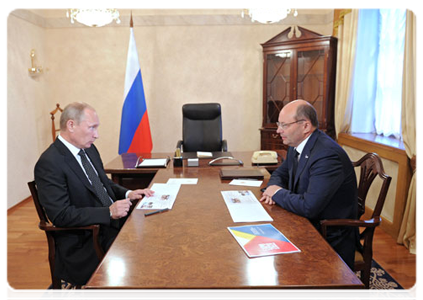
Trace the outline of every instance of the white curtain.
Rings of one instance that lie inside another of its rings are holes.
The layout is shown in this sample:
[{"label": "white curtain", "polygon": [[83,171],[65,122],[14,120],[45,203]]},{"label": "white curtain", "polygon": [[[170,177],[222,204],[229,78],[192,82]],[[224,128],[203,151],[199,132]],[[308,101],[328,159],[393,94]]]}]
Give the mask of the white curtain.
[{"label": "white curtain", "polygon": [[349,132],[351,122],[352,108],[352,99],[350,95],[353,80],[355,55],[358,17],[358,9],[354,9],[343,15],[343,22],[340,22],[337,35],[338,39],[337,64],[336,83],[335,106],[335,124],[336,136],[341,132]]},{"label": "white curtain", "polygon": [[406,15],[405,10],[397,9],[380,9],[380,17],[379,21],[380,25],[379,51],[378,64],[377,82],[375,104],[375,125],[377,134],[382,134],[386,136],[394,135],[398,140],[401,136],[401,108],[402,88],[405,28]]},{"label": "white curtain", "polygon": [[[415,162],[416,154],[416,20],[415,16],[411,11],[407,11],[404,60],[403,84],[402,101],[402,134],[407,155],[411,159]],[[409,190],[404,215],[397,242],[406,246],[411,253],[416,253],[416,171],[414,168]]]},{"label": "white curtain", "polygon": [[393,135],[397,138],[401,138],[401,104],[403,61],[405,29],[405,10],[395,9],[362,9],[359,13],[356,56],[352,89],[353,107],[352,112],[351,131],[358,133],[374,133],[387,136]]},{"label": "white curtain", "polygon": [[379,34],[378,23],[379,9],[365,9],[359,11],[358,18],[357,36],[356,57],[353,79],[352,90],[353,105],[352,112],[351,132],[358,133],[362,133],[375,132],[375,111],[374,100],[376,96],[377,61],[378,55],[378,38]]}]

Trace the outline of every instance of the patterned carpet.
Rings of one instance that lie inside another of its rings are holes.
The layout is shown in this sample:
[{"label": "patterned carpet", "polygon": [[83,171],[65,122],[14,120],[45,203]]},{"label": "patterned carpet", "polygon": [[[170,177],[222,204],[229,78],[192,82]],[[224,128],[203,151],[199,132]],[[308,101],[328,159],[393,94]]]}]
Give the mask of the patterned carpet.
[{"label": "patterned carpet", "polygon": [[[397,299],[406,300],[414,300],[414,298],[381,267],[377,262],[373,261],[372,266],[370,281],[370,300],[393,300]],[[72,289],[64,300],[89,300],[82,296],[74,295],[74,290]],[[50,286],[39,300],[49,300],[53,299],[53,291]],[[361,298],[355,297],[350,297],[346,298],[323,298],[326,300],[338,299],[351,300],[357,300]],[[63,282],[63,286],[67,286],[67,283]]]}]

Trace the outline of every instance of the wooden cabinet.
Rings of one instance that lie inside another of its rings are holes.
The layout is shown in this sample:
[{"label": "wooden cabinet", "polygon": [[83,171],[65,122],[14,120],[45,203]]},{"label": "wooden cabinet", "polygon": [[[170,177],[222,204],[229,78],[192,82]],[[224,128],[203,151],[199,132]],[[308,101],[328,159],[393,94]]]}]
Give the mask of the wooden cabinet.
[{"label": "wooden cabinet", "polygon": [[304,99],[311,103],[317,111],[319,124],[319,128],[335,139],[334,116],[334,108],[336,61],[337,38],[329,36],[323,36],[301,27],[294,26],[287,29],[262,45],[263,49],[264,68],[263,79],[263,121],[260,129],[261,137],[261,149],[280,149],[285,148],[280,137],[276,132],[279,113],[284,106],[291,101],[298,99]]}]

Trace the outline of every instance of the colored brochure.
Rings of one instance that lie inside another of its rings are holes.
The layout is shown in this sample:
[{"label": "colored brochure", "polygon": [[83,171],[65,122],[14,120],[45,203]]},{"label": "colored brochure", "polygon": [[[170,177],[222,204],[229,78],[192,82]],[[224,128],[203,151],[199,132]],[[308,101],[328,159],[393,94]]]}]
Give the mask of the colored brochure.
[{"label": "colored brochure", "polygon": [[260,225],[250,225],[234,227],[228,227],[229,231],[249,257],[256,257],[280,254],[302,252],[293,244],[278,230],[272,224],[262,224]]},{"label": "colored brochure", "polygon": [[154,183],[151,188],[154,192],[153,196],[149,197],[144,197],[136,207],[138,209],[166,209],[164,208],[172,209],[173,205],[175,201],[180,188],[180,184],[172,184]]},{"label": "colored brochure", "polygon": [[234,191],[220,191],[224,199],[225,203],[234,222],[260,222],[273,221],[273,220],[264,208],[262,204],[258,201],[254,194],[249,190],[238,190]]}]

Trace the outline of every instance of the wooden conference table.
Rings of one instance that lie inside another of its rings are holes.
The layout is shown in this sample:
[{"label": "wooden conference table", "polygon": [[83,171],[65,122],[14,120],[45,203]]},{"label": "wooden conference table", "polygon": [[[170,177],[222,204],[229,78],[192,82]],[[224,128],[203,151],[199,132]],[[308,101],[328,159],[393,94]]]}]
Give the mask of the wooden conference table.
[{"label": "wooden conference table", "polygon": [[[187,167],[159,169],[155,174],[152,183],[166,183],[169,178],[198,178],[198,185],[182,185],[172,209],[166,212],[145,217],[144,210],[134,209],[115,241],[85,287],[91,289],[120,288],[147,289],[203,289],[218,288],[227,289],[250,288],[363,288],[362,283],[321,236],[308,220],[276,206],[263,205],[274,220],[271,224],[284,234],[302,252],[253,258],[249,258],[229,232],[226,227],[246,225],[246,223],[234,223],[224,202],[221,191],[226,190],[251,190],[259,200],[261,194],[260,188],[229,185],[230,180],[220,180],[219,168],[241,168],[239,167],[217,167],[200,164],[200,167]],[[262,187],[266,184],[270,176],[265,168],[259,167],[265,176]]]},{"label": "wooden conference table", "polygon": [[[113,181],[128,188],[143,188],[148,187],[155,174],[160,169],[154,168],[135,168],[135,164],[139,158],[162,158],[171,157],[172,153],[125,153],[120,155],[104,166],[106,173],[110,174]],[[222,156],[232,156],[238,160],[240,160],[244,163],[244,167],[252,167],[251,158],[253,151],[233,152],[222,153]],[[277,165],[266,165],[266,169],[270,172],[276,169],[277,167],[286,156],[286,150],[278,150],[278,158],[279,164]],[[208,167],[208,162],[212,159],[200,159],[200,167]],[[167,166],[167,168],[173,168],[172,161]],[[187,160],[184,159],[183,163],[186,168],[187,165]]]}]

